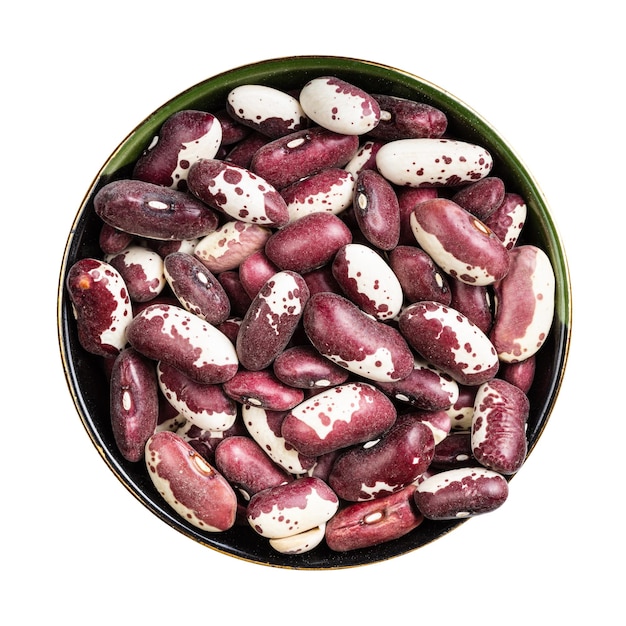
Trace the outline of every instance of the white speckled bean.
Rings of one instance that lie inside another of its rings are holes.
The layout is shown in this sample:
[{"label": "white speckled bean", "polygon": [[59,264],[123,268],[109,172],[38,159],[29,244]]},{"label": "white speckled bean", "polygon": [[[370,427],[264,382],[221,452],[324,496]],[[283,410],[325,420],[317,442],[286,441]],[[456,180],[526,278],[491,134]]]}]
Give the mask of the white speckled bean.
[{"label": "white speckled bean", "polygon": [[325,534],[326,524],[322,524],[309,530],[286,537],[270,539],[269,542],[273,549],[284,554],[301,554],[310,551],[316,547],[323,541]]},{"label": "white speckled bean", "polygon": [[323,76],[311,80],[302,89],[300,93],[300,103],[307,116],[319,125],[332,131],[348,135],[361,135],[376,127],[380,118],[380,108],[376,100],[361,89],[345,81],[333,76]]},{"label": "white speckled bean", "polygon": [[344,246],[336,254],[332,264],[333,275],[349,299],[356,304],[364,311],[381,321],[393,319],[397,316],[403,305],[403,292],[400,282],[389,265],[377,251],[363,244],[353,243]]},{"label": "white speckled bean", "polygon": [[280,227],[288,222],[289,214],[285,201],[275,188],[262,178],[243,167],[217,159],[201,159],[191,166],[187,180],[189,191],[208,205],[230,217],[245,223],[253,223],[269,227]]},{"label": "white speckled bean", "polygon": [[337,511],[339,504],[337,496],[326,483],[315,477],[301,477],[291,482],[263,490],[252,497],[247,507],[247,519],[252,528],[261,536],[272,539],[289,537],[310,530],[327,522]]},{"label": "white speckled bean", "polygon": [[166,283],[163,259],[157,252],[138,245],[131,245],[118,254],[105,255],[105,260],[118,270],[124,279],[131,298],[134,302],[146,302],[151,300],[161,293]]},{"label": "white speckled bean", "polygon": [[220,383],[232,377],[238,369],[238,360],[235,348],[231,341],[214,326],[178,306],[167,304],[152,304],[137,314],[128,326],[127,335],[129,343],[138,351],[150,358],[163,361],[179,369],[192,379],[202,383]]},{"label": "white speckled bean", "polygon": [[232,89],[227,96],[226,109],[235,120],[271,138],[277,138],[302,129],[308,125],[308,121],[299,101],[293,96],[285,92],[268,86],[255,84],[245,84]]},{"label": "white speckled bean", "polygon": [[202,261],[209,270],[216,274],[237,268],[244,259],[255,252],[263,248],[271,233],[269,228],[255,224],[247,224],[237,220],[225,222],[213,232],[200,239],[194,250],[194,255]]},{"label": "white speckled bean", "polygon": [[424,187],[457,186],[465,183],[474,182],[481,179],[489,174],[494,163],[489,152],[480,146],[457,140],[436,138],[419,138],[392,141],[382,146],[376,156],[376,165],[381,174],[391,182],[399,186]]}]

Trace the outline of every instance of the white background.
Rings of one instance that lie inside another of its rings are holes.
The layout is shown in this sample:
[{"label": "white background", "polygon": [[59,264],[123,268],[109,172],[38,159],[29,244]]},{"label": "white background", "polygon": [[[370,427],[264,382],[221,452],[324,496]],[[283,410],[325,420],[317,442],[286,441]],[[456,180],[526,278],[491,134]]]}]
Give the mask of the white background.
[{"label": "white background", "polygon": [[[208,1],[72,3],[62,1],[13,3],[3,11],[1,133],[3,302],[1,471],[2,497],[0,615],[1,623],[176,624],[262,621],[268,624],[366,623],[471,624],[574,623],[623,624],[624,498],[622,323],[624,208],[624,46],[616,4],[600,0],[581,10],[582,3],[428,2],[369,4],[329,1],[241,4]],[[450,91],[484,116],[513,145],[544,190],[568,253],[574,293],[574,330],[568,369],[551,422],[526,465],[514,480],[508,502],[496,512],[475,520],[419,551],[382,563],[343,571],[317,572],[275,569],[236,560],[196,544],[160,522],[121,486],[94,449],[75,411],[62,371],[56,336],[57,277],[68,232],[86,190],[103,162],[132,128],[170,97],[214,74],[252,61],[299,54],[341,55],[380,62],[412,72]]]}]

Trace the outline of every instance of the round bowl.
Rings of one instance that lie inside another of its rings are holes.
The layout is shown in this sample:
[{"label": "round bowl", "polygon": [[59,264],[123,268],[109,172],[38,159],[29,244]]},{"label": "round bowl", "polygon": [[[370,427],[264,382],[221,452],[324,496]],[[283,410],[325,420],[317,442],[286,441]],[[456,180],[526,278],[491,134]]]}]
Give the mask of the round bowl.
[{"label": "round bowl", "polygon": [[427,520],[404,537],[369,548],[340,553],[329,550],[323,543],[310,552],[298,555],[287,555],[277,552],[251,529],[239,526],[222,533],[204,533],[174,513],[157,492],[148,476],[144,463],[130,463],[121,456],[114,442],[109,415],[107,382],[100,359],[85,352],[79,343],[71,305],[64,284],[67,271],[80,257],[101,256],[98,241],[101,222],[94,212],[92,200],[99,189],[112,180],[130,177],[133,164],[169,116],[182,109],[202,109],[213,112],[223,108],[228,92],[236,86],[249,83],[269,85],[285,91],[297,89],[316,76],[334,75],[373,93],[383,93],[425,102],[443,110],[448,115],[448,133],[453,137],[481,145],[491,152],[495,164],[492,174],[504,179],[507,191],[518,193],[527,202],[528,214],[520,242],[531,243],[544,250],[551,261],[556,277],[555,314],[552,329],[546,342],[537,355],[536,377],[528,394],[531,406],[527,429],[528,451],[532,451],[547,424],[561,386],[569,351],[571,327],[571,288],[565,251],[543,195],[536,181],[513,150],[479,114],[443,89],[410,73],[373,62],[330,56],[303,56],[267,60],[233,69],[210,78],[188,89],[165,103],[130,132],[106,161],[92,182],[77,213],[66,243],[58,285],[58,337],[63,368],[79,416],[93,444],[114,475],[137,499],[165,523],[202,545],[243,560],[277,567],[307,569],[345,568],[381,561],[418,549],[458,527],[464,520],[437,522]]}]

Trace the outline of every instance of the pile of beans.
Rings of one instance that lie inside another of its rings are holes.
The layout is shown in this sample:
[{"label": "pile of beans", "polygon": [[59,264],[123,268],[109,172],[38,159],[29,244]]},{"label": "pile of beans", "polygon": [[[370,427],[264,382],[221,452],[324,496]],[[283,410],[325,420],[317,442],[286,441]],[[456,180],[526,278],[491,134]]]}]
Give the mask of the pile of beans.
[{"label": "pile of beans", "polygon": [[137,161],[130,178],[109,182],[94,196],[94,210],[101,219],[100,258],[81,258],[69,270],[65,280],[83,349],[102,358],[109,379],[111,425],[119,452],[130,463],[142,463],[163,499],[189,523],[209,533],[240,526],[250,527],[278,552],[301,554],[325,542],[332,551],[347,551],[380,544],[408,534],[426,520],[449,520],[482,514],[500,507],[508,496],[508,478],[521,468],[527,453],[528,392],[535,374],[535,357],[550,331],[554,310],[554,274],[547,255],[536,246],[517,243],[526,218],[526,202],[492,174],[493,159],[486,149],[448,136],[446,112],[420,102],[366,91],[335,76],[320,76],[292,94],[259,84],[234,87],[220,111],[182,110],[169,118]]}]

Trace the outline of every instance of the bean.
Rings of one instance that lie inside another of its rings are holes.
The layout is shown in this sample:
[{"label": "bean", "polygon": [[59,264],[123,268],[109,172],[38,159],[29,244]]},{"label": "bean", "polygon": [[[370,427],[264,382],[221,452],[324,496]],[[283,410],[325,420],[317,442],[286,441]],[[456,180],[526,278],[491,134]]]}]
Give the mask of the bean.
[{"label": "bean", "polygon": [[270,261],[283,270],[289,270],[300,273],[306,273],[323,266],[330,261],[341,247],[352,241],[352,234],[344,222],[334,214],[323,212],[315,212],[301,218],[274,232],[265,245],[265,252]]},{"label": "bean", "polygon": [[392,403],[386,396],[369,384],[356,382],[343,384],[321,392],[293,408],[285,417],[281,427],[281,433],[286,442],[304,455],[316,457],[341,448],[371,440],[386,431],[395,422],[397,413]]},{"label": "bean", "polygon": [[207,532],[219,532],[231,528],[235,523],[237,508],[237,500],[235,492],[226,479],[213,467],[202,458],[191,446],[175,433],[164,431],[152,434],[145,447],[145,460],[149,477],[167,503],[182,517],[191,524]]},{"label": "bean", "polygon": [[422,357],[461,384],[470,385],[479,385],[494,377],[499,367],[499,361],[495,348],[487,336],[465,316],[452,308],[433,301],[424,301],[412,304],[404,309],[398,319],[400,331],[409,343]]},{"label": "bean", "polygon": [[308,127],[309,121],[298,99],[287,93],[277,89],[263,85],[248,84],[236,87],[228,93],[226,101],[226,110],[239,123],[249,127],[258,132],[271,138],[277,138]]},{"label": "bean", "polygon": [[489,176],[463,187],[452,196],[451,200],[475,216],[482,221],[488,218],[501,205],[504,200],[505,194],[505,186],[503,180],[495,176]]},{"label": "bean", "polygon": [[225,438],[217,446],[215,450],[215,463],[217,468],[236,490],[242,493],[243,497],[248,500],[255,494],[266,489],[290,482],[293,478],[281,468],[274,464],[258,444],[248,437],[239,435]]},{"label": "bean", "polygon": [[379,172],[393,184],[401,186],[420,187],[454,187],[464,184],[475,182],[489,175],[494,164],[490,153],[480,146],[458,140],[438,138],[418,138],[391,141],[383,145],[376,155],[376,164]]},{"label": "bean", "polygon": [[353,207],[356,221],[361,231],[367,240],[377,248],[384,250],[392,250],[398,243],[400,235],[400,212],[398,198],[392,185],[381,175],[376,171],[365,169],[359,173],[355,184],[353,198]]},{"label": "bean", "polygon": [[521,468],[527,454],[527,444],[525,432],[529,411],[529,401],[525,393],[514,385],[498,378],[482,384],[478,389],[475,398],[471,434],[471,443],[473,455],[482,465],[503,474],[513,474]]},{"label": "bean", "polygon": [[396,421],[379,439],[344,451],[336,460],[329,476],[328,483],[337,495],[344,500],[351,502],[371,500],[400,490],[417,479],[429,466],[434,453],[435,441],[431,429],[423,422],[410,416],[403,416]]},{"label": "bean", "polygon": [[457,401],[459,394],[459,385],[454,379],[440,371],[422,358],[415,356],[413,371],[406,377],[400,380],[392,382],[375,382],[376,386],[398,402],[407,404],[419,409],[431,411],[446,409]]},{"label": "bean", "polygon": [[359,137],[339,134],[324,128],[314,127],[309,129],[298,131],[270,142],[259,148],[252,158],[250,165],[251,170],[279,190],[301,179],[318,173],[327,169],[345,166],[356,153],[359,147]]},{"label": "bean", "polygon": [[244,223],[254,223],[262,226],[279,227],[287,223],[289,219],[288,208],[283,198],[272,186],[250,170],[222,160],[205,158],[198,161],[192,165],[188,173],[187,184],[191,193],[212,208]]},{"label": "bean", "polygon": [[181,190],[186,190],[186,182],[190,167],[196,161],[201,158],[213,158],[217,153],[222,141],[222,127],[218,119],[208,112],[192,110],[184,110],[173,114],[166,120],[148,148],[144,151],[135,164],[132,178]]},{"label": "bean", "polygon": [[395,319],[402,308],[404,296],[400,282],[390,266],[376,250],[362,244],[352,243],[345,245],[337,251],[331,265],[333,275],[346,296],[366,313],[381,321]]},{"label": "bean", "polygon": [[506,501],[509,491],[507,482],[503,476],[492,470],[480,467],[464,467],[447,470],[433,475],[418,484],[414,496],[415,502],[419,510],[426,518],[434,520],[463,519],[492,511],[498,508]]},{"label": "bean", "polygon": [[87,352],[105,357],[116,356],[127,344],[127,328],[133,317],[132,306],[124,280],[116,269],[108,263],[92,258],[84,258],[73,264],[69,270],[66,279],[66,284],[77,326],[79,342]]},{"label": "bean", "polygon": [[302,477],[293,481],[258,492],[251,499],[247,508],[247,518],[250,525],[259,535],[271,539],[290,537],[317,527],[329,520],[335,513],[339,505],[339,500],[332,490],[322,481],[314,477]]},{"label": "bean", "polygon": [[367,132],[369,136],[381,140],[389,141],[401,139],[422,138],[435,138],[440,137],[446,132],[448,121],[444,112],[434,106],[404,98],[382,94],[372,94],[381,109],[379,124]]},{"label": "bean", "polygon": [[304,392],[300,389],[294,388],[281,382],[274,374],[272,369],[256,371],[250,371],[240,368],[236,374],[222,385],[224,392],[231,398],[241,404],[248,404],[269,410],[278,411],[290,410],[304,400]]},{"label": "bean", "polygon": [[156,368],[159,387],[163,395],[174,408],[188,421],[204,430],[217,431],[225,431],[232,427],[237,416],[237,408],[234,400],[227,396],[220,384],[200,383],[191,378],[176,367],[159,360]]},{"label": "bean", "polygon": [[238,360],[235,348],[225,335],[202,319],[177,306],[153,304],[135,316],[128,326],[127,337],[130,344],[147,357],[165,362],[177,368],[194,380],[201,383],[221,383],[230,378],[237,372]]},{"label": "bean", "polygon": [[322,355],[351,372],[376,382],[392,382],[406,377],[413,371],[414,357],[403,336],[394,328],[372,318],[343,296],[328,292],[321,292],[310,297],[303,315],[303,324],[305,332],[313,345]]},{"label": "bean", "polygon": [[329,130],[346,135],[362,135],[372,130],[378,125],[380,117],[380,108],[376,100],[363,90],[348,82],[333,76],[325,76],[315,78],[306,83],[302,89],[299,97],[303,110],[309,118],[321,126]]},{"label": "bean", "polygon": [[180,240],[201,237],[214,231],[219,223],[216,213],[205,204],[185,192],[169,189],[160,185],[136,180],[119,180],[108,183],[100,189],[94,198],[94,209],[97,215],[110,225],[131,234],[152,239],[171,239]]},{"label": "bean", "polygon": [[289,271],[283,271],[275,274],[270,278],[255,297],[244,317],[237,338],[236,347],[239,360],[244,368],[255,371],[268,368],[289,342],[302,315],[309,296],[309,292],[305,282],[299,274]]},{"label": "bean", "polygon": [[230,314],[231,305],[227,294],[222,285],[209,269],[194,255],[186,252],[174,252],[167,255],[163,262],[164,277],[180,303],[187,311],[216,326],[226,320]]},{"label": "bean", "polygon": [[447,274],[459,280],[475,285],[491,285],[505,276],[509,269],[510,262],[508,250],[497,236],[477,218],[455,203],[443,197],[418,203],[414,208],[410,220],[414,235],[419,244]]},{"label": "bean", "polygon": [[555,278],[553,269],[546,253],[537,247],[530,245],[517,246],[510,251],[511,261],[511,268],[506,277],[494,286],[496,306],[493,326],[489,335],[500,360],[510,363],[523,360],[536,354],[548,336],[554,315],[555,297]]},{"label": "bean", "polygon": [[156,431],[159,407],[158,402],[158,389],[154,369],[149,360],[131,348],[124,348],[116,358],[112,367],[110,385],[110,411],[113,434],[117,445],[124,458],[134,463],[143,459],[145,445],[150,436]]},{"label": "bean", "polygon": [[374,546],[397,539],[407,534],[419,526],[424,519],[414,505],[414,499],[415,485],[410,485],[401,490],[373,500],[349,504],[338,511],[336,515],[326,524],[325,537],[328,546],[332,551],[345,552]]}]

